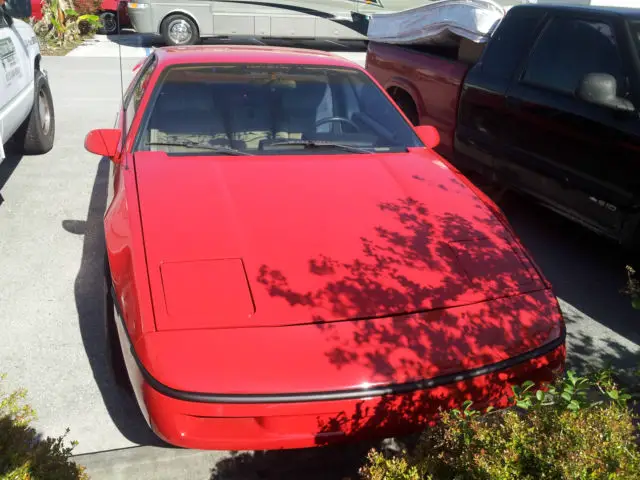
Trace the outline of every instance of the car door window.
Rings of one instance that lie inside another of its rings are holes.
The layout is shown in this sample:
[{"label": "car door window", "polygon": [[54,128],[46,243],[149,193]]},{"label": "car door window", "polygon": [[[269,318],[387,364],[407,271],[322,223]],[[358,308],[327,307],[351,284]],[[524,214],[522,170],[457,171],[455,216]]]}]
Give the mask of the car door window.
[{"label": "car door window", "polygon": [[145,66],[142,65],[140,75],[133,88],[133,89],[128,92],[125,102],[126,107],[125,114],[125,124],[128,132],[140,104],[143,95],[147,87],[148,81],[154,70],[157,64],[157,60],[154,55]]},{"label": "car door window", "polygon": [[570,95],[574,95],[583,77],[590,73],[606,73],[611,75],[617,80],[619,96],[626,96],[626,80],[613,30],[607,23],[567,18],[554,18],[547,26],[536,44],[522,77],[523,83]]}]

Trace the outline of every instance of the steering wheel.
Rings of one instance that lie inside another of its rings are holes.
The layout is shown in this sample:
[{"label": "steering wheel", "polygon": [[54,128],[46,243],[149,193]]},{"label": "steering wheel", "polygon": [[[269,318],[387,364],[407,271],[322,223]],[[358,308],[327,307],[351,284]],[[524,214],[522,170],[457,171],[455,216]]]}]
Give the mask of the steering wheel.
[{"label": "steering wheel", "polygon": [[356,124],[351,120],[347,118],[343,117],[335,116],[333,117],[327,117],[319,120],[315,123],[316,128],[326,123],[334,122],[338,122],[345,123],[350,125],[359,133],[360,129],[357,124]]}]

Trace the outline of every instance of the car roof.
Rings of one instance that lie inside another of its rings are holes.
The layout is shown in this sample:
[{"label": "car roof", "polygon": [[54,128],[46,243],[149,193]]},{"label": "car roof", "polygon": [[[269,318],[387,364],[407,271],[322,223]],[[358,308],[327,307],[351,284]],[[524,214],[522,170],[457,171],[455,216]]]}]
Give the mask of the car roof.
[{"label": "car roof", "polygon": [[613,15],[627,17],[633,19],[640,19],[640,8],[609,6],[583,5],[560,4],[525,4],[513,6],[510,10],[532,9],[549,11],[550,12],[556,12],[560,11],[564,12],[587,13],[593,14],[594,13],[608,15]]},{"label": "car roof", "polygon": [[263,63],[284,64],[320,65],[330,67],[342,67],[362,69],[358,64],[336,54],[320,50],[289,47],[265,46],[221,45],[200,45],[194,46],[161,47],[154,50],[159,62],[163,67],[182,64],[219,63],[265,64]]}]

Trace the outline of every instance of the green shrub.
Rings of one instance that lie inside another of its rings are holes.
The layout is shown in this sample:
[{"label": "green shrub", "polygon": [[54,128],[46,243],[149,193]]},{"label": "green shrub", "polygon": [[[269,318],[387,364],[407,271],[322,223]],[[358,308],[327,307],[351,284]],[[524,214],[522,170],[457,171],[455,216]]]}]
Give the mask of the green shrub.
[{"label": "green shrub", "polygon": [[32,27],[39,39],[41,46],[43,44],[58,47],[66,47],[71,46],[81,41],[89,35],[96,32],[102,25],[98,16],[91,14],[82,14],[78,11],[74,9],[69,9],[63,10],[59,0],[44,0],[42,3],[42,17],[39,21],[32,22]]},{"label": "green shrub", "polygon": [[[69,430],[62,436],[55,438],[48,437],[42,438],[30,424],[36,418],[34,410],[24,402],[27,394],[23,388],[6,395],[0,388],[0,480],[71,480],[80,479],[84,480],[89,478],[82,467],[69,460],[76,441],[69,447],[64,445],[64,439]],[[4,380],[5,376],[1,375],[0,380]]]},{"label": "green shrub", "polygon": [[632,301],[632,306],[636,309],[640,309],[640,283],[635,276],[636,272],[631,266],[627,265],[626,267],[627,275],[627,283],[626,287],[621,291],[630,297]]},{"label": "green shrub", "polygon": [[472,409],[470,401],[464,404],[464,409],[443,412],[439,425],[423,433],[417,446],[412,452],[389,458],[375,450],[371,451],[361,471],[362,478],[373,480],[536,480],[541,479],[566,480],[635,480],[640,479],[640,452],[638,446],[638,433],[629,404],[630,397],[613,382],[611,370],[603,370],[587,377],[578,377],[571,371],[556,384],[534,391],[531,381],[514,388],[513,402],[510,408],[481,413]]}]

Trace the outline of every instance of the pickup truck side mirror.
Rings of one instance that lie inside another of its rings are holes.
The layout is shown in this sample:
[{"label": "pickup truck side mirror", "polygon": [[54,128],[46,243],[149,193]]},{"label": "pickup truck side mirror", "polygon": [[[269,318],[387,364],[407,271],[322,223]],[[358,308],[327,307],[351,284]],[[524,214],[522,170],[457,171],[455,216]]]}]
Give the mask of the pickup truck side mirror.
[{"label": "pickup truck side mirror", "polygon": [[11,18],[25,19],[31,17],[32,13],[32,7],[31,0],[6,0],[4,6],[0,8],[4,8],[4,10],[8,15]]},{"label": "pickup truck side mirror", "polygon": [[434,127],[430,125],[419,125],[414,127],[414,128],[420,139],[426,146],[432,149],[438,146],[440,142],[440,138],[438,130]]},{"label": "pickup truck side mirror", "polygon": [[84,145],[86,150],[92,153],[112,159],[116,155],[119,142],[121,138],[121,131],[118,129],[97,129],[91,131],[86,135]]},{"label": "pickup truck side mirror", "polygon": [[577,93],[578,97],[587,102],[613,109],[620,112],[631,113],[635,112],[635,106],[628,100],[617,96],[617,81],[612,75],[603,73],[591,73],[584,76],[580,83]]}]

